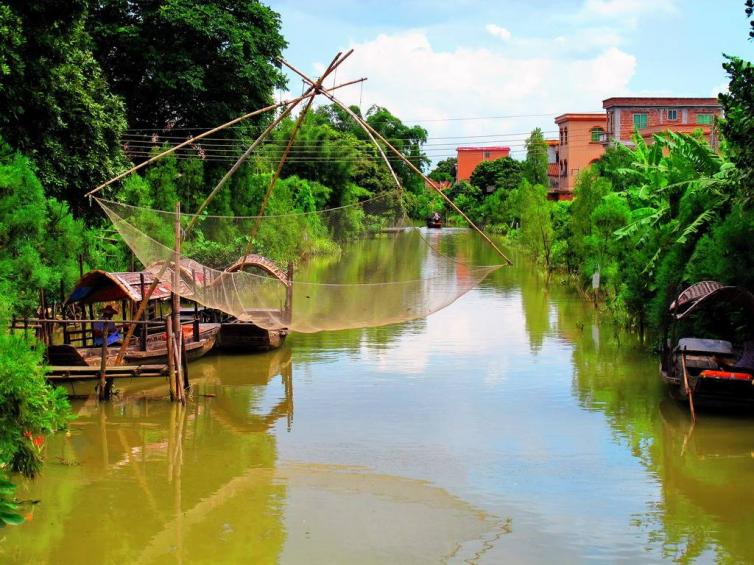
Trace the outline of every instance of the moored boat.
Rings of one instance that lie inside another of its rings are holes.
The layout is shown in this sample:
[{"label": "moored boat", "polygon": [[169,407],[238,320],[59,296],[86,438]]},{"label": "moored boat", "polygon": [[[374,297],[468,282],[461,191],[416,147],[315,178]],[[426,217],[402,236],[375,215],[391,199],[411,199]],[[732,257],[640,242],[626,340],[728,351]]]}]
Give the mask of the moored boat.
[{"label": "moored boat", "polygon": [[754,295],[742,288],[724,285],[715,281],[704,281],[691,286],[682,292],[670,306],[671,322],[668,335],[664,341],[660,369],[662,379],[670,388],[673,395],[683,400],[710,406],[748,405],[754,403],[754,344],[751,325],[754,318]]}]

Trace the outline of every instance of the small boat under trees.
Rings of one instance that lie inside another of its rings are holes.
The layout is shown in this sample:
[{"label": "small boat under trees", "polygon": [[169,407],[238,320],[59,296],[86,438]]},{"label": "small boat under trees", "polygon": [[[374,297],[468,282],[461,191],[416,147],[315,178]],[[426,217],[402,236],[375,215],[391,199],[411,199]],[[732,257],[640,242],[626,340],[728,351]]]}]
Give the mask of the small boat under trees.
[{"label": "small boat under trees", "polygon": [[[103,346],[96,342],[97,324],[102,321],[95,319],[93,305],[99,303],[120,303],[122,320],[110,320],[115,326],[128,325],[147,287],[152,284],[154,277],[149,271],[139,272],[110,272],[95,270],[84,274],[66,300],[66,305],[78,309],[78,318],[55,320],[62,328],[64,346],[74,346],[80,356],[88,365],[100,366]],[[137,332],[127,346],[123,358],[130,365],[158,364],[168,362],[167,342],[168,306],[163,307],[172,295],[172,289],[167,282],[160,282],[151,295],[145,320],[139,323]],[[195,307],[192,319],[181,324],[187,361],[198,359],[210,351],[214,346],[220,326],[216,323],[200,323],[199,309]],[[53,365],[64,364],[57,357],[70,355],[70,348],[53,346],[48,349],[49,364]],[[109,362],[115,359],[120,349],[120,343],[112,342],[106,348]]]},{"label": "small boat under trees", "polygon": [[693,417],[695,402],[716,407],[753,405],[754,395],[754,295],[741,287],[725,286],[715,281],[704,281],[695,284],[684,290],[670,306],[671,323],[663,347],[661,362],[661,377],[677,397],[689,403]]}]

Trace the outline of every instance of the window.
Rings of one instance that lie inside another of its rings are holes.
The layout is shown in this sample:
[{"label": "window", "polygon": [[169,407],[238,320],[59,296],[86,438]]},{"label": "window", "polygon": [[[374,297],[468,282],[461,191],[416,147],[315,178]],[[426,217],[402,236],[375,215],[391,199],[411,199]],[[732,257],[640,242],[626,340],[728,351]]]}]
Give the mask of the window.
[{"label": "window", "polygon": [[484,151],[483,155],[484,157],[484,159],[489,159],[490,155],[490,152],[488,151]]},{"label": "window", "polygon": [[564,145],[568,143],[568,129],[567,127],[563,129],[564,133],[564,139],[563,143]]},{"label": "window", "polygon": [[596,127],[591,129],[591,142],[601,142],[603,134],[605,133],[603,128],[599,127]]},{"label": "window", "polygon": [[667,118],[669,121],[673,121],[677,120],[677,110],[675,109],[671,109],[667,110]]},{"label": "window", "polygon": [[647,127],[648,118],[648,114],[644,113],[633,113],[633,124],[636,129],[643,129]]},{"label": "window", "polygon": [[568,169],[567,160],[563,160],[562,162],[563,166],[563,175],[561,176],[567,177],[568,175]]},{"label": "window", "polygon": [[697,114],[696,119],[696,123],[699,124],[704,125],[708,125],[712,124],[713,120],[713,114]]}]

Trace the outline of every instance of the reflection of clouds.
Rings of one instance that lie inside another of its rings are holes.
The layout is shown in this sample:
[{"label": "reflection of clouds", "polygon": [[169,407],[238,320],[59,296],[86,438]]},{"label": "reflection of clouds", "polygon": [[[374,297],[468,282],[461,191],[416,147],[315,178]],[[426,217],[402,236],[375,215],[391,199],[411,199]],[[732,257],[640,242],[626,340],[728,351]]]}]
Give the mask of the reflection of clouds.
[{"label": "reflection of clouds", "polygon": [[[361,344],[361,358],[375,363],[377,372],[420,374],[427,372],[433,360],[441,361],[447,357],[478,356],[485,369],[481,371],[486,382],[496,382],[503,378],[506,370],[510,365],[510,353],[526,346],[528,339],[525,329],[524,315],[518,300],[497,300],[493,302],[482,292],[477,289],[472,291],[449,307],[433,314],[426,319],[424,332],[404,334],[386,348],[382,346],[375,347],[368,340],[368,334]],[[480,371],[478,362],[474,370]]]}]

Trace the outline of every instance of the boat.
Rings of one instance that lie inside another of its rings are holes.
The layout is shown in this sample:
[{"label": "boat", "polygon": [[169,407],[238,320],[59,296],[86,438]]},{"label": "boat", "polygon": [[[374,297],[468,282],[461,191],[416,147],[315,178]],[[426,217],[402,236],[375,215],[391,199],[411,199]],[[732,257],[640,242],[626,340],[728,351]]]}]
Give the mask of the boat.
[{"label": "boat", "polygon": [[288,327],[281,327],[280,321],[290,321],[292,313],[293,268],[291,263],[286,271],[269,259],[259,255],[249,254],[242,257],[224,270],[229,273],[244,270],[257,271],[276,280],[285,287],[285,302],[280,309],[261,309],[247,310],[245,317],[255,321],[242,320],[217,311],[215,318],[220,324],[216,346],[219,351],[238,353],[266,352],[282,346],[288,334]]},{"label": "boat", "polygon": [[437,212],[426,218],[426,224],[428,228],[442,228],[442,217]]},{"label": "boat", "polygon": [[[83,275],[66,300],[65,305],[75,305],[81,308],[83,319],[73,319],[55,320],[63,329],[63,341],[65,345],[75,345],[78,352],[87,365],[100,366],[102,357],[102,346],[95,346],[92,326],[95,322],[93,304],[102,303],[120,303],[123,320],[111,320],[118,326],[128,327],[128,312],[133,313],[140,302],[145,291],[152,283],[154,275],[148,271],[138,272],[109,272],[95,269]],[[140,323],[125,351],[123,359],[128,365],[150,365],[166,363],[168,358],[167,348],[166,323],[170,320],[163,313],[163,304],[170,299],[172,292],[169,283],[159,282],[150,298],[150,306],[145,315],[146,320]],[[200,323],[196,307],[193,320],[181,324],[187,361],[193,361],[205,355],[214,347],[220,327],[220,323]],[[113,364],[121,347],[120,343],[107,346],[108,364]],[[49,350],[48,355],[50,364],[55,365],[55,350]],[[85,314],[87,306],[89,310],[88,320]]]},{"label": "boat", "polygon": [[671,322],[663,343],[660,371],[662,380],[667,384],[673,396],[690,404],[692,410],[695,403],[715,407],[742,406],[754,403],[754,344],[751,323],[754,319],[754,295],[745,289],[734,286],[726,286],[716,281],[702,281],[687,288],[671,303],[669,310]]}]

